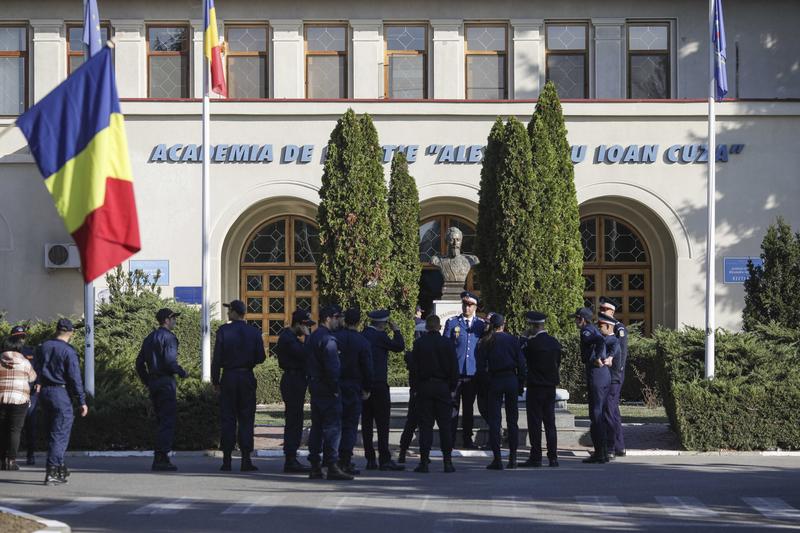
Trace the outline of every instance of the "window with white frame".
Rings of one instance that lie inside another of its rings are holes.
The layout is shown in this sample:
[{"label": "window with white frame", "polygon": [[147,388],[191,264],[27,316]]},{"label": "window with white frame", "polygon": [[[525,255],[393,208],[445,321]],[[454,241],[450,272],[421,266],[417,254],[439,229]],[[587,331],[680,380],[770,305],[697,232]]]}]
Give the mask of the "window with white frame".
[{"label": "window with white frame", "polygon": [[588,23],[546,23],[546,79],[554,82],[560,98],[571,98],[575,99],[588,98],[589,94],[588,69],[589,56],[588,43]]},{"label": "window with white frame", "polygon": [[26,109],[27,105],[28,39],[26,26],[0,26],[0,115],[19,115]]},{"label": "window with white frame", "polygon": [[627,24],[628,76],[628,97],[635,99],[667,99],[671,97],[671,90],[670,31],[669,23],[641,23],[637,22]]}]

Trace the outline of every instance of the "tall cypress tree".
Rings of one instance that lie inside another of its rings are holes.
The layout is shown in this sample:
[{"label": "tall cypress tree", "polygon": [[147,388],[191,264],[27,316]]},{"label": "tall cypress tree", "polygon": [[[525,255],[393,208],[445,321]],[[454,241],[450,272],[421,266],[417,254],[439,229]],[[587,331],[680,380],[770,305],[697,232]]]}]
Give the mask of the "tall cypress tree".
[{"label": "tall cypress tree", "polygon": [[328,143],[317,218],[320,230],[321,257],[318,266],[318,285],[322,304],[337,303],[345,307],[356,305],[366,310],[389,306],[392,279],[391,250],[387,205],[387,192],[382,165],[382,155],[377,133],[369,115],[359,117],[349,108],[332,132]]},{"label": "tall cypress tree", "polygon": [[478,218],[476,230],[475,251],[481,263],[476,267],[484,307],[488,309],[497,309],[496,243],[498,226],[502,218],[498,203],[498,194],[497,169],[501,154],[505,127],[501,118],[498,116],[490,132],[482,163],[479,195]]},{"label": "tall cypress tree", "polygon": [[413,317],[418,298],[421,267],[419,256],[419,222],[420,214],[418,190],[414,178],[409,174],[407,158],[403,152],[397,152],[394,156],[391,167],[388,201],[388,208],[392,247],[392,259],[394,275],[392,293],[393,302],[392,307],[395,312],[395,317],[407,339],[413,338]]},{"label": "tall cypress tree", "polygon": [[548,81],[538,99],[536,107],[528,128],[533,154],[533,163],[539,209],[536,217],[538,261],[535,268],[537,293],[536,303],[540,310],[549,314],[548,327],[552,333],[570,333],[574,326],[569,316],[583,301],[583,251],[580,238],[580,217],[574,181],[574,169],[561,104],[554,84]]}]

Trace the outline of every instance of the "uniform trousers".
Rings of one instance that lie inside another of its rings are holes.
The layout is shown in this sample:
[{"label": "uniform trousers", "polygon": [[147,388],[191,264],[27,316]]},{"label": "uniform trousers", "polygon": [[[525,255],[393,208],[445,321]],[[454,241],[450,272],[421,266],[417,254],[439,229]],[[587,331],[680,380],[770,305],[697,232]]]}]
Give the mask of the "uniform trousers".
[{"label": "uniform trousers", "polygon": [[604,412],[604,417],[606,425],[607,435],[606,439],[608,451],[620,452],[626,450],[625,446],[623,433],[621,416],[619,408],[620,395],[622,384],[621,382],[612,382],[610,385]]},{"label": "uniform trousers", "polygon": [[518,407],[518,393],[519,383],[516,375],[510,373],[491,377],[488,390],[489,422],[489,436],[491,448],[495,456],[500,455],[501,443],[502,406],[505,402],[506,421],[509,441],[509,448],[513,453],[517,450],[519,439],[518,418],[519,414]]},{"label": "uniform trousers", "polygon": [[423,457],[428,457],[433,441],[433,427],[435,422],[439,429],[440,447],[444,457],[449,457],[453,449],[452,433],[450,427],[452,416],[452,400],[448,384],[442,380],[431,379],[417,385],[416,395],[420,429],[420,452]]},{"label": "uniform trousers", "polygon": [[341,437],[339,448],[339,454],[340,460],[349,462],[353,455],[353,450],[356,443],[359,420],[362,410],[362,389],[360,383],[354,382],[342,381],[340,384],[342,408]]},{"label": "uniform trousers", "polygon": [[407,415],[403,430],[400,439],[400,447],[407,450],[410,446],[414,436],[414,433],[419,425],[419,416],[416,395],[412,394],[409,398]]},{"label": "uniform trousers", "polygon": [[38,400],[39,394],[31,391],[30,398],[30,404],[28,406],[23,430],[24,432],[28,455],[33,455],[36,445],[36,430],[37,416]]},{"label": "uniform trousers", "polygon": [[606,425],[603,416],[604,411],[611,379],[608,367],[592,367],[589,372],[588,378],[589,390],[589,411],[591,423],[591,435],[596,454],[605,455],[606,451]]},{"label": "uniform trousers", "polygon": [[[455,402],[453,407],[451,427],[453,441],[455,444],[458,425],[459,411],[463,403],[463,413],[461,419],[463,434],[462,432],[464,442],[472,439],[473,433],[474,403],[481,387],[479,382],[475,376],[461,376],[456,387],[455,398]],[[481,399],[478,406],[480,414],[488,421],[488,414],[482,398],[487,398],[486,394],[480,394]]]},{"label": "uniform trousers", "polygon": [[529,385],[526,392],[526,409],[529,437],[531,447],[530,456],[532,461],[540,462],[542,458],[542,425],[544,424],[548,460],[557,460],[557,433],[555,421],[555,405],[556,401],[555,386]]},{"label": "uniform trousers", "polygon": [[9,459],[16,460],[18,450],[23,426],[28,406],[27,404],[0,404],[0,460],[5,459]]},{"label": "uniform trousers", "polygon": [[175,378],[172,376],[161,376],[149,379],[148,386],[157,421],[157,426],[154,451],[157,452],[167,453],[171,451],[173,446],[177,413],[176,386]]},{"label": "uniform trousers", "polygon": [[220,383],[220,401],[221,447],[224,453],[231,453],[238,437],[239,448],[243,455],[249,454],[254,448],[254,428],[256,404],[256,379],[252,371],[248,369],[235,369],[233,370],[224,370]]},{"label": "uniform trousers", "polygon": [[340,445],[342,424],[342,404],[339,390],[332,391],[328,384],[312,379],[309,387],[311,395],[311,428],[309,436],[309,462],[317,468],[320,464],[320,456],[322,452],[322,464],[326,467],[338,462],[338,450]]},{"label": "uniform trousers", "polygon": [[391,409],[390,393],[388,384],[384,382],[373,382],[371,386],[371,393],[370,398],[363,402],[363,407],[361,421],[363,446],[367,460],[375,461],[375,451],[373,441],[373,419],[378,435],[379,464],[385,464],[391,460],[391,454],[389,448],[389,428]]},{"label": "uniform trousers", "polygon": [[65,452],[67,448],[74,419],[73,406],[66,388],[62,386],[43,386],[40,393],[40,403],[49,433],[48,444],[47,465],[54,467],[63,465]]},{"label": "uniform trousers", "polygon": [[286,458],[295,458],[301,444],[303,428],[304,415],[303,411],[306,391],[308,387],[308,381],[302,370],[289,369],[284,371],[280,384],[280,389],[285,408],[284,413],[285,417],[284,438],[283,448]]}]

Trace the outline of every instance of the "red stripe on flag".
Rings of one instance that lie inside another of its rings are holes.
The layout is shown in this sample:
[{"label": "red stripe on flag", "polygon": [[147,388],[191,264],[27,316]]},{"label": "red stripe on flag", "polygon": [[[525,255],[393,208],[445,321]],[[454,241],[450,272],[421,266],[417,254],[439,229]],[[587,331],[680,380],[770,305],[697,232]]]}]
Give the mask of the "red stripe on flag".
[{"label": "red stripe on flag", "polygon": [[106,192],[104,204],[86,217],[84,224],[72,234],[80,252],[84,281],[88,283],[102,275],[110,269],[118,265],[141,249],[138,221],[132,182],[109,177],[106,180]]},{"label": "red stripe on flag", "polygon": [[223,96],[227,97],[227,88],[224,77],[224,73],[222,63],[221,51],[219,46],[215,46],[212,48],[211,69],[211,87],[214,92]]}]

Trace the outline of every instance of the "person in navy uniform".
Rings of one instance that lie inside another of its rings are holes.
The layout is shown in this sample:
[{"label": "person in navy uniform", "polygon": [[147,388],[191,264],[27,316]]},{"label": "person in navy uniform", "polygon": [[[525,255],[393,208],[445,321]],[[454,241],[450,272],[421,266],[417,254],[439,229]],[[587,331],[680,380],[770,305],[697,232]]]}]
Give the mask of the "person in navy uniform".
[{"label": "person in navy uniform", "polygon": [[309,460],[311,464],[310,479],[323,479],[322,466],[327,467],[327,480],[352,480],[353,476],[341,470],[338,464],[338,451],[341,439],[342,405],[340,391],[341,366],[337,341],[333,333],[339,326],[341,315],[341,308],[337,305],[330,305],[319,309],[319,327],[310,335],[307,363],[311,401],[311,429],[309,437]]},{"label": "person in navy uniform", "polygon": [[[23,428],[27,449],[27,454],[26,465],[35,465],[36,426],[38,399],[39,395],[37,391],[36,382],[31,384],[30,393],[30,402],[27,410]],[[20,325],[12,327],[9,337],[16,338],[21,338],[24,342],[21,352],[33,367],[35,363],[34,359],[35,353],[34,348],[25,343],[27,336],[27,327]]]},{"label": "person in navy uniform", "polygon": [[76,350],[69,342],[74,334],[74,324],[68,319],[62,318],[57,321],[55,337],[44,342],[38,349],[34,358],[34,369],[37,373],[40,390],[39,400],[49,433],[45,485],[60,484],[67,483],[69,472],[64,462],[64,455],[68,446],[74,415],[70,394],[76,397],[80,406],[80,416],[84,417],[89,413],[80,373],[80,367]]},{"label": "person in navy uniform", "polygon": [[285,421],[283,450],[285,458],[284,473],[308,473],[311,469],[298,461],[297,454],[302,439],[305,395],[308,387],[307,372],[307,340],[310,335],[310,327],[316,324],[308,311],[298,309],[293,312],[290,327],[285,328],[279,333],[276,349],[279,365],[283,372],[280,384],[281,395],[284,403],[284,417]]},{"label": "person in navy uniform", "polygon": [[491,332],[479,344],[476,356],[476,374],[488,376],[488,405],[490,444],[494,458],[487,468],[493,470],[503,470],[501,456],[501,439],[502,407],[505,403],[506,418],[509,443],[509,458],[507,466],[511,470],[517,467],[517,451],[519,439],[518,416],[518,398],[524,387],[526,372],[526,366],[518,338],[504,331],[505,323],[504,316],[495,312],[490,319]]},{"label": "person in navy uniform", "polygon": [[373,379],[372,358],[370,344],[358,330],[361,319],[361,311],[357,308],[350,308],[344,314],[344,321],[345,327],[335,332],[340,356],[341,370],[340,384],[342,407],[342,433],[339,449],[339,465],[342,470],[352,475],[360,474],[352,462],[353,452],[356,443],[359,420],[362,410],[362,402],[369,398]]},{"label": "person in navy uniform", "polygon": [[411,358],[410,375],[411,394],[415,397],[420,420],[420,462],[414,471],[420,473],[429,473],[430,451],[433,439],[433,426],[435,421],[439,429],[440,446],[443,456],[444,473],[456,472],[452,463],[452,433],[449,426],[452,420],[452,398],[456,388],[459,376],[455,348],[451,341],[442,337],[440,333],[441,323],[438,316],[432,314],[426,320],[426,333],[414,341]]},{"label": "person in navy uniform", "polygon": [[[405,464],[406,455],[414,436],[414,433],[419,425],[419,418],[418,411],[416,407],[416,399],[413,395],[409,394],[407,413],[405,424],[400,439],[400,448],[398,454],[398,464]],[[426,332],[426,321],[421,318],[422,312],[422,308],[417,304],[415,312],[415,319],[414,340],[419,338]],[[405,358],[406,368],[409,373],[409,382],[412,364],[412,351],[408,349],[405,353]]]},{"label": "person in navy uniform", "polygon": [[524,467],[542,467],[542,459],[541,432],[544,423],[548,462],[550,467],[558,467],[557,452],[557,433],[555,420],[556,388],[560,381],[560,367],[562,356],[562,345],[545,331],[545,324],[547,315],[541,312],[531,311],[526,314],[526,321],[529,325],[523,345],[523,352],[527,366],[526,410],[530,445],[530,458],[519,466]]},{"label": "person in navy uniform", "polygon": [[[404,470],[404,466],[396,463],[392,460],[389,448],[389,426],[391,410],[391,403],[388,382],[388,352],[402,352],[405,348],[405,341],[398,327],[389,320],[389,310],[376,310],[369,313],[370,325],[363,330],[363,335],[370,344],[373,364],[373,380],[370,387],[371,396],[364,402],[361,421],[363,445],[367,462],[367,471],[375,469],[397,471]],[[377,428],[378,438],[379,463],[376,463],[375,451],[373,443],[373,419]],[[387,326],[393,330],[393,336],[389,337],[386,332]]]},{"label": "person in navy uniform", "polygon": [[591,310],[587,308],[578,308],[574,314],[576,325],[580,330],[580,342],[581,354],[585,369],[589,401],[589,411],[591,423],[591,436],[594,447],[594,453],[582,462],[589,463],[603,463],[608,462],[606,443],[605,423],[603,419],[603,411],[610,383],[610,371],[608,367],[604,337],[592,322],[593,315]]},{"label": "person in navy uniform", "polygon": [[177,412],[176,387],[175,375],[185,378],[188,374],[177,362],[179,343],[173,331],[177,323],[177,317],[181,315],[168,308],[162,308],[155,314],[159,327],[148,335],[143,342],[135,363],[137,374],[149,391],[157,419],[157,429],[152,470],[157,471],[174,471],[178,468],[170,462],[169,454],[173,446]]},{"label": "person in navy uniform", "polygon": [[254,431],[257,382],[253,372],[254,367],[264,362],[266,358],[263,341],[260,331],[244,321],[246,310],[244,302],[240,300],[234,300],[222,306],[227,308],[229,323],[223,325],[217,330],[214,351],[211,363],[211,381],[220,398],[221,447],[223,451],[223,463],[220,470],[231,471],[232,452],[238,436],[239,447],[241,454],[241,472],[259,470],[252,462],[250,455],[254,447]]},{"label": "person in navy uniform", "polygon": [[475,379],[476,368],[475,351],[479,340],[485,329],[485,322],[475,314],[477,309],[478,301],[477,296],[467,290],[461,293],[462,307],[462,314],[447,320],[442,335],[453,342],[458,358],[458,367],[460,376],[456,391],[453,419],[451,428],[455,445],[460,404],[463,403],[462,427],[463,431],[463,449],[476,449],[472,439],[473,419],[473,407],[478,391],[478,383]]},{"label": "person in navy uniform", "polygon": [[624,439],[621,416],[619,409],[620,393],[624,383],[628,349],[628,333],[625,325],[614,317],[616,306],[610,298],[600,297],[599,311],[616,320],[613,330],[614,335],[618,341],[619,353],[615,358],[611,370],[612,376],[605,413],[608,428],[607,445],[609,452],[609,458],[622,457],[626,455],[626,449]]}]

